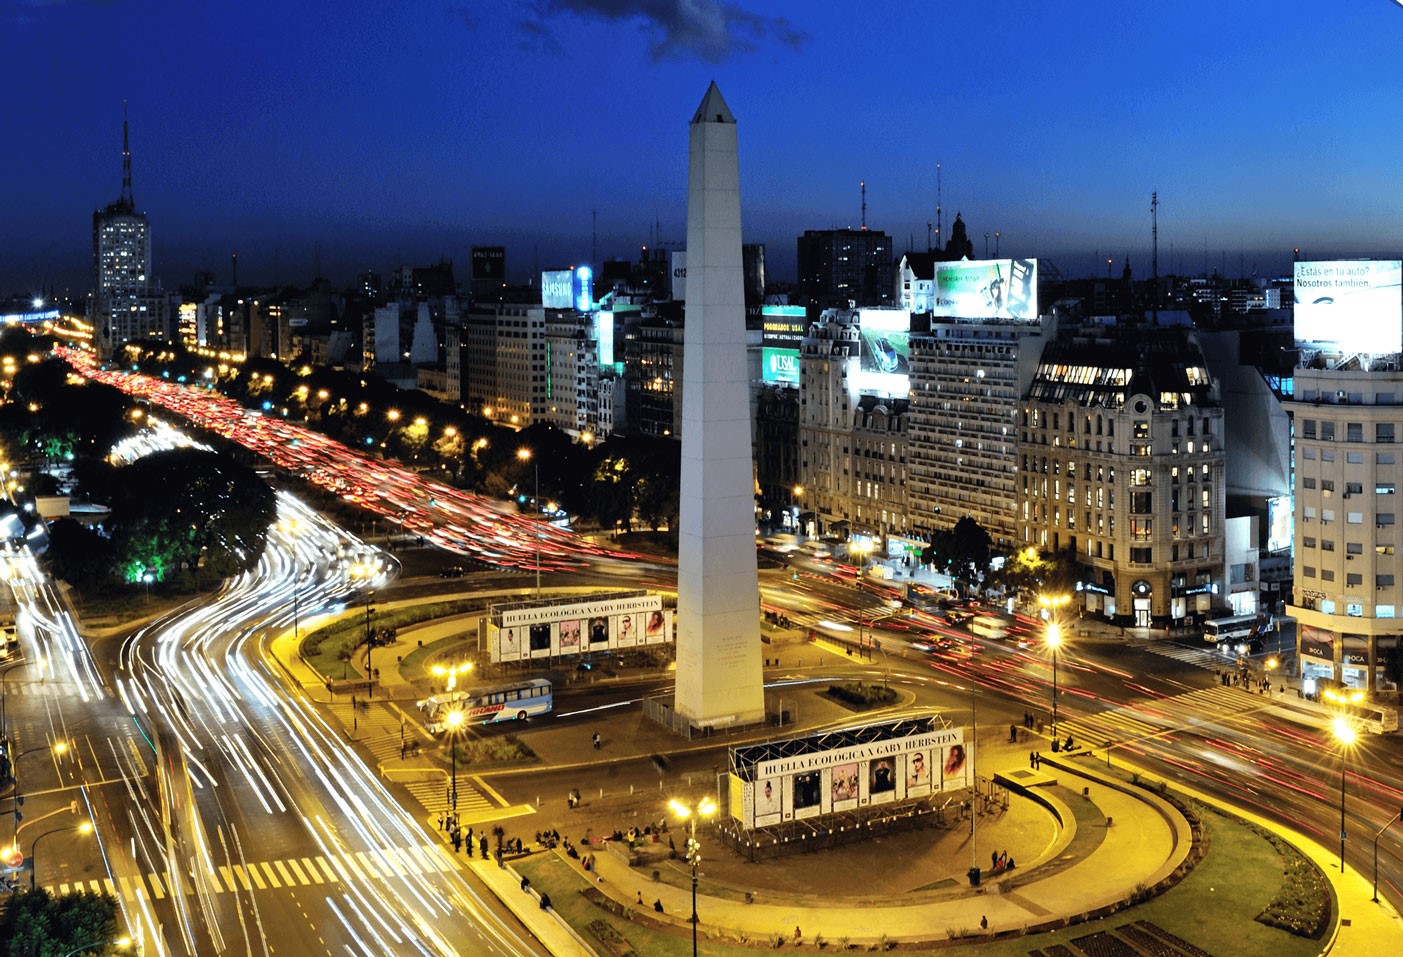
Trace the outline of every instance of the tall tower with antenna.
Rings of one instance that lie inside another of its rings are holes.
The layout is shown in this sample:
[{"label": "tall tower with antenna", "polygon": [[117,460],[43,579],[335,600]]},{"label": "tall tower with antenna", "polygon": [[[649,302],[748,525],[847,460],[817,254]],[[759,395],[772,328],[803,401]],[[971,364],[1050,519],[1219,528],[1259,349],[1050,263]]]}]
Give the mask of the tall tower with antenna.
[{"label": "tall tower with antenna", "polygon": [[1158,269],[1158,239],[1157,210],[1158,206],[1157,191],[1153,191],[1151,208],[1152,214],[1152,284],[1151,295],[1153,320],[1157,325],[1158,300],[1159,296]]},{"label": "tall tower with antenna", "polygon": [[936,163],[937,183],[937,200],[935,230],[935,247],[938,249],[942,248],[943,238],[942,183],[942,178],[941,163]]},{"label": "tall tower with antenna", "polygon": [[93,286],[89,301],[88,317],[97,331],[100,357],[106,361],[124,342],[145,338],[169,339],[169,308],[152,276],[150,227],[146,215],[136,209],[132,185],[132,164],[127,107],[124,101],[122,141],[122,183],[119,199],[93,213]]},{"label": "tall tower with antenna", "polygon": [[867,228],[866,219],[866,211],[867,207],[866,200],[865,180],[860,182],[861,198],[861,228],[864,232]]}]

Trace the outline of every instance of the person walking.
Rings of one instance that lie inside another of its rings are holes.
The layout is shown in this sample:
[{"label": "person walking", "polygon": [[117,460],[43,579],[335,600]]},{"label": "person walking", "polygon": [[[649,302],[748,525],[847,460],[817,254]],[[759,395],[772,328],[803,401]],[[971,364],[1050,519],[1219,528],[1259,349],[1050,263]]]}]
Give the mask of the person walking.
[{"label": "person walking", "polygon": [[599,732],[594,732],[592,738],[594,750],[600,750],[602,742],[601,736]]}]

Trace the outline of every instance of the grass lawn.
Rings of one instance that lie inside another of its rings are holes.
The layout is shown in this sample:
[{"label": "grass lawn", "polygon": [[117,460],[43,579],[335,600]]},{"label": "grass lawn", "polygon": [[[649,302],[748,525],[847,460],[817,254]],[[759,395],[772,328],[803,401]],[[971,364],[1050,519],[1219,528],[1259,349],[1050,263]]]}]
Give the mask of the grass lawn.
[{"label": "grass lawn", "polygon": [[[1139,920],[1149,921],[1218,957],[1316,957],[1322,944],[1255,922],[1281,886],[1282,861],[1272,845],[1250,826],[1207,809],[1200,810],[1210,849],[1201,864],[1175,888],[1148,902],[1099,921],[1081,924],[1059,931],[999,941],[970,942],[981,957],[1025,957],[1031,951]],[[602,954],[608,952],[588,931],[589,922],[603,919],[631,944],[638,955],[688,957],[692,942],[685,926],[669,932],[652,929],[609,912],[589,902],[579,892],[589,884],[561,859],[551,855],[540,855],[515,864],[537,889],[550,894],[554,908]],[[770,949],[767,933],[749,946],[703,939],[705,952],[716,957],[739,957]],[[825,932],[828,942],[826,953],[840,952],[835,933],[805,922],[806,933]],[[949,947],[917,949],[902,947],[894,953],[939,955],[952,953]],[[785,943],[784,950],[818,951],[808,940],[801,949]],[[977,925],[978,904],[972,901],[970,926]],[[864,931],[864,938],[880,932],[879,927]]]},{"label": "grass lawn", "polygon": [[[359,615],[353,613],[304,637],[301,652],[308,664],[325,678],[332,680],[363,677],[353,662],[348,663],[342,659],[343,652],[349,652],[361,646],[366,635],[363,608]],[[398,629],[425,621],[481,611],[487,603],[482,599],[464,599],[429,603],[387,612],[377,610],[372,616],[371,627],[375,629],[387,628]],[[409,657],[419,652],[418,648]]]}]

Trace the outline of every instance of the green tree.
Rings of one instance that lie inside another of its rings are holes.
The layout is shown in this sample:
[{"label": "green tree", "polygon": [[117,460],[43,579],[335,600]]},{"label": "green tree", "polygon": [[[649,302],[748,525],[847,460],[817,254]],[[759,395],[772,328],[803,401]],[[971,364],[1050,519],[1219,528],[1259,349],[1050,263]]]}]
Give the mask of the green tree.
[{"label": "green tree", "polygon": [[119,487],[112,500],[111,535],[115,563],[125,579],[137,583],[148,570],[162,581],[179,572],[196,586],[253,569],[262,553],[276,512],[276,495],[251,469],[220,453],[183,448],[149,454],[121,470]]},{"label": "green tree", "polygon": [[108,943],[119,938],[118,905],[115,897],[82,891],[54,897],[44,888],[10,894],[0,918],[0,953],[7,957],[59,957],[81,948],[83,953],[108,954],[118,952]]}]

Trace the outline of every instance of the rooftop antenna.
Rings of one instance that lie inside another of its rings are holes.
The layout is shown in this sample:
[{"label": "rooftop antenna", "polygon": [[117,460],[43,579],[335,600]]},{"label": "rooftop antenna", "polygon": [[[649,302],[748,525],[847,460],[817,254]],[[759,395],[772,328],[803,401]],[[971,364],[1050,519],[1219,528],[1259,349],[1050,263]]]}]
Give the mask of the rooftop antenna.
[{"label": "rooftop antenna", "polygon": [[866,221],[866,208],[865,185],[865,181],[860,181],[861,197],[861,229],[865,232],[867,228]]},{"label": "rooftop antenna", "polygon": [[932,231],[933,223],[928,220],[927,227],[927,253],[932,252]]},{"label": "rooftop antenna", "polygon": [[1158,321],[1158,312],[1157,307],[1159,291],[1158,276],[1158,241],[1157,210],[1158,206],[1157,191],[1153,191],[1152,196],[1152,275],[1153,279],[1152,294],[1152,319],[1156,326]]},{"label": "rooftop antenna", "polygon": [[123,101],[123,180],[120,204],[128,210],[134,210],[132,183],[131,156],[129,145],[128,131],[127,100]]},{"label": "rooftop antenna", "polygon": [[237,272],[238,260],[237,251],[231,253],[232,273],[232,285],[237,291],[238,283]]}]

